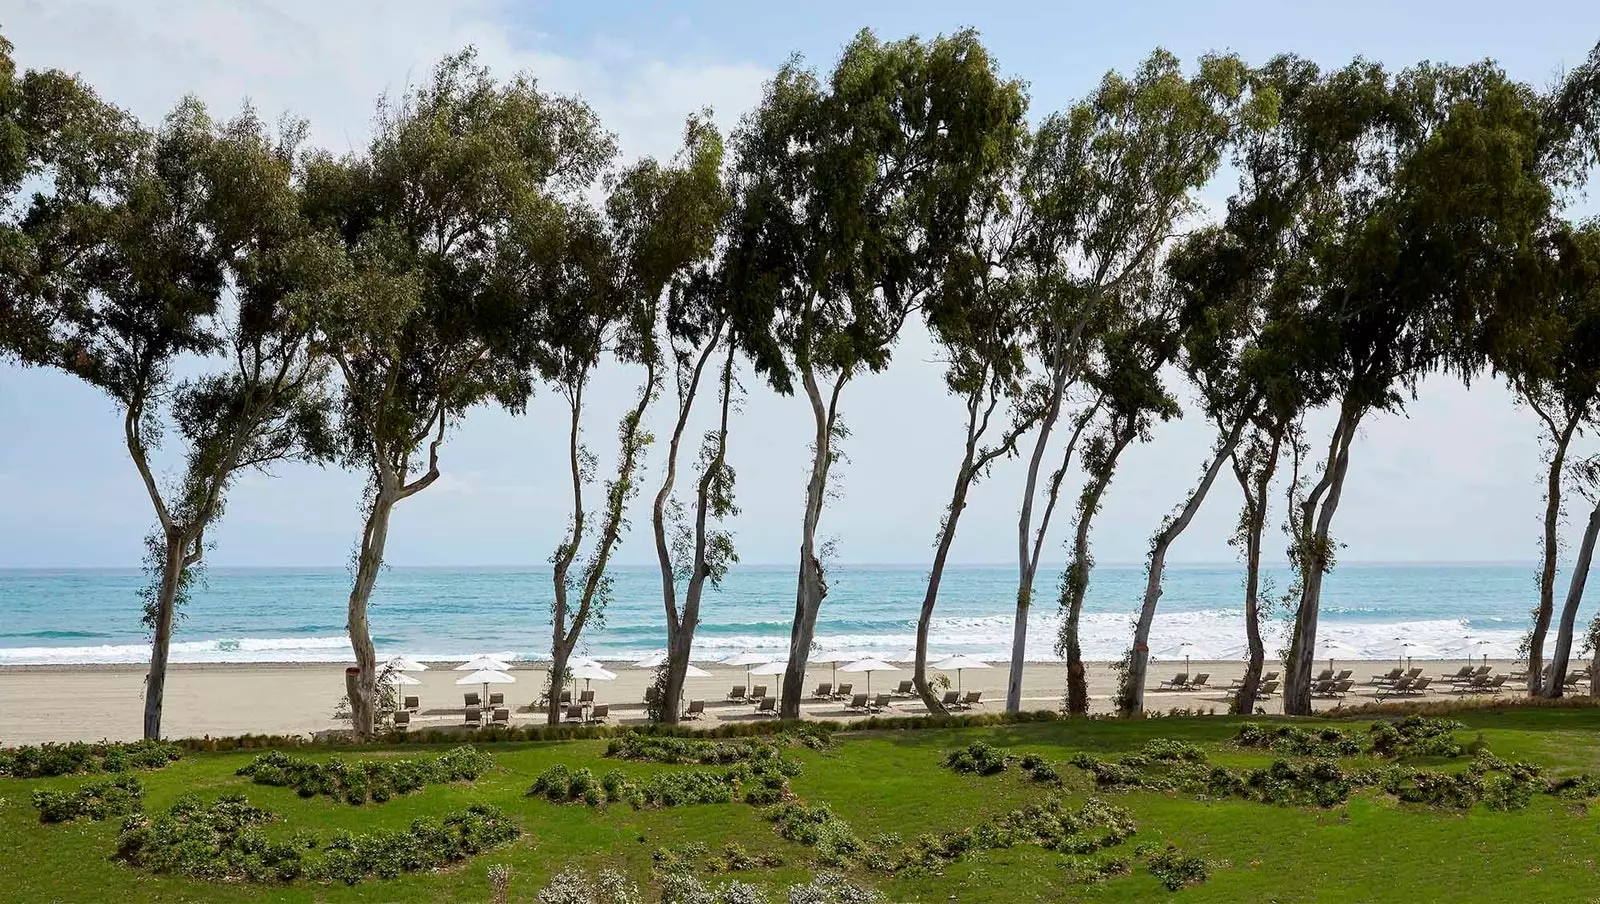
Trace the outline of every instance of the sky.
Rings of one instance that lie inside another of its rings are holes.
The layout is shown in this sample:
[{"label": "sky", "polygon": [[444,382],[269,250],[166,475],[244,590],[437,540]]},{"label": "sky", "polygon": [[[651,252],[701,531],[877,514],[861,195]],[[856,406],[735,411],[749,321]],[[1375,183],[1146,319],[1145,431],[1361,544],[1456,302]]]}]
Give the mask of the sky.
[{"label": "sky", "polygon": [[[248,100],[270,118],[285,112],[310,120],[312,142],[335,151],[359,150],[369,135],[375,100],[421,80],[442,56],[471,44],[498,76],[531,73],[547,90],[583,95],[617,135],[624,158],[673,153],[686,115],[709,105],[725,130],[759,99],[764,79],[794,53],[824,70],[858,29],[869,27],[888,39],[975,27],[1005,72],[1028,82],[1033,119],[1071,105],[1111,69],[1129,70],[1158,45],[1189,61],[1208,51],[1236,51],[1252,62],[1291,51],[1333,67],[1360,55],[1398,68],[1422,60],[1463,62],[1492,56],[1515,77],[1543,86],[1584,58],[1600,31],[1600,4],[1477,2],[1204,2],[1072,3],[813,2],[785,4],[234,0],[10,0],[0,11],[0,33],[13,42],[20,66],[76,71],[110,100],[153,122],[189,92],[224,113]],[[1491,380],[1471,387],[1438,377],[1425,382],[1404,415],[1375,415],[1361,430],[1334,530],[1344,561],[1529,561],[1537,556],[1542,467],[1536,420]],[[0,567],[133,567],[154,514],[121,440],[120,416],[108,398],[64,375],[0,364]],[[926,563],[957,464],[962,411],[945,391],[934,347],[914,328],[898,344],[888,372],[852,381],[842,399],[847,458],[820,527],[845,563]],[[571,502],[562,465],[563,423],[559,400],[544,392],[522,417],[480,408],[452,431],[442,451],[442,479],[398,508],[391,526],[387,560],[396,566],[536,565],[545,563],[565,526]],[[239,480],[207,557],[214,566],[308,566],[345,564],[360,528],[361,475],[284,464]],[[807,406],[750,380],[729,442],[741,513],[731,524],[743,561],[778,565],[795,560],[809,449]],[[1212,436],[1189,402],[1189,416],[1157,427],[1150,442],[1129,450],[1096,521],[1093,540],[1098,562],[1141,561],[1150,535],[1197,477]],[[980,484],[963,518],[952,559],[966,563],[1013,563],[1023,463],[1013,458]],[[1240,495],[1223,479],[1170,557],[1180,562],[1229,562]],[[592,391],[586,438],[604,465],[613,458],[614,425],[635,390],[636,373],[612,366]],[[644,504],[616,560],[629,564],[654,561]],[[1068,523],[1061,517],[1047,557],[1060,562]],[[1325,444],[1327,417],[1312,420],[1312,443]],[[1220,202],[1230,187],[1219,182],[1205,193]],[[1569,518],[1568,536],[1582,526],[1582,511]],[[646,486],[660,477],[657,453]]]}]

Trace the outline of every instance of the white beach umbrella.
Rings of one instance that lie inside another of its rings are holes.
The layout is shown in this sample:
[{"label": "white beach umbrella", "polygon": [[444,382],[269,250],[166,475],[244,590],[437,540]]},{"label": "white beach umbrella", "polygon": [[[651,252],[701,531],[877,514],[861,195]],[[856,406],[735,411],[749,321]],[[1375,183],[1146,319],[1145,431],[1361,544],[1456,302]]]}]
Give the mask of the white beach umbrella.
[{"label": "white beach umbrella", "polygon": [[861,658],[860,654],[846,652],[841,650],[833,650],[809,657],[809,662],[826,663],[832,666],[832,677],[835,683],[837,682],[837,668],[839,663],[854,661]]},{"label": "white beach umbrella", "polygon": [[422,683],[419,679],[413,678],[405,674],[401,671],[396,670],[387,672],[380,680],[381,683],[393,686],[406,686],[419,685]]},{"label": "white beach umbrella", "polygon": [[731,655],[721,660],[720,664],[746,667],[746,686],[749,687],[749,679],[751,672],[749,666],[769,663],[773,661],[773,656],[753,651],[743,651]]},{"label": "white beach umbrella", "polygon": [[686,664],[685,678],[706,678],[713,677],[712,673],[691,664]]},{"label": "white beach umbrella", "polygon": [[840,671],[849,672],[863,672],[867,673],[868,694],[871,695],[871,676],[874,671],[899,671],[900,667],[879,659],[869,658],[848,663],[840,668]]},{"label": "white beach umbrella", "polygon": [[483,688],[483,695],[482,699],[486,704],[488,697],[487,685],[492,684],[504,684],[515,683],[517,679],[513,676],[504,671],[493,669],[483,669],[464,676],[456,681],[457,685],[481,684]]},{"label": "white beach umbrella", "polygon": [[580,678],[584,679],[588,689],[591,680],[601,680],[605,681],[614,680],[618,675],[607,670],[598,664],[591,661],[576,666],[571,669],[574,679]]},{"label": "white beach umbrella", "polygon": [[1329,663],[1328,669],[1332,670],[1335,658],[1351,659],[1359,655],[1361,651],[1342,641],[1337,638],[1329,637],[1318,641],[1317,648],[1318,652],[1316,658],[1326,658]]},{"label": "white beach umbrella", "polygon": [[1158,655],[1175,657],[1182,654],[1185,658],[1185,675],[1189,674],[1190,670],[1189,666],[1192,652],[1195,646],[1192,642],[1184,641],[1157,651]]},{"label": "white beach umbrella", "polygon": [[771,675],[778,675],[785,674],[789,664],[785,661],[774,661],[760,665],[748,670],[750,674],[766,676]]},{"label": "white beach umbrella", "polygon": [[505,672],[510,670],[509,664],[504,658],[489,654],[478,654],[457,666],[453,670],[474,672],[485,671],[496,671]]},{"label": "white beach umbrella", "polygon": [[605,669],[604,663],[597,659],[590,657],[579,657],[574,659],[569,659],[568,664],[569,668],[587,667]]},{"label": "white beach umbrella", "polygon": [[663,651],[658,651],[634,663],[636,667],[644,669],[656,669],[663,665],[667,660],[667,654]]},{"label": "white beach umbrella", "polygon": [[421,662],[402,655],[397,655],[389,659],[383,664],[385,668],[393,672],[419,672],[428,670],[428,666]]},{"label": "white beach umbrella", "polygon": [[990,669],[994,667],[987,662],[965,654],[956,654],[931,664],[931,668],[941,671],[956,670],[958,675],[958,694],[961,690],[961,674],[964,669]]},{"label": "white beach umbrella", "polygon": [[1474,634],[1464,636],[1462,645],[1456,648],[1466,654],[1469,663],[1474,656],[1481,654],[1486,665],[1488,658],[1488,649],[1494,642]]}]

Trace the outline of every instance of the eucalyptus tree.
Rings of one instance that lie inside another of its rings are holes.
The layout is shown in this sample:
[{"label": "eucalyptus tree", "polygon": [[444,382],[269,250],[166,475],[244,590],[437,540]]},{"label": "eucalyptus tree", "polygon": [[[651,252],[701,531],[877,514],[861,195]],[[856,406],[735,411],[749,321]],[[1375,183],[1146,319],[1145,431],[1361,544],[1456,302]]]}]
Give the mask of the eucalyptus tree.
[{"label": "eucalyptus tree", "polygon": [[1024,389],[1025,366],[1023,344],[1032,312],[1029,294],[1015,271],[1015,255],[1026,227],[1025,210],[1010,187],[991,193],[977,209],[968,243],[952,254],[950,268],[928,306],[928,325],[945,355],[947,390],[962,400],[965,424],[962,452],[950,498],[936,535],[933,558],[918,619],[915,651],[914,686],[930,712],[942,713],[946,710],[926,679],[929,636],[943,574],[970,491],[998,459],[1014,454],[1018,440],[1034,421]]},{"label": "eucalyptus tree", "polygon": [[[714,252],[713,244],[732,208],[729,188],[721,176],[725,145],[706,115],[688,121],[682,167],[658,184],[658,205],[681,218],[677,234],[693,238],[693,260],[679,255],[680,266],[667,301],[664,326],[678,408],[668,444],[663,477],[652,506],[652,529],[661,576],[667,627],[667,658],[657,677],[654,719],[675,725],[705,588],[718,586],[730,564],[737,560],[729,531],[711,525],[738,513],[733,500],[734,471],[727,461],[727,436],[737,382],[734,375],[738,344],[732,328],[727,296],[713,263],[702,260]],[[721,359],[720,377],[716,377],[718,412],[717,426],[704,434],[698,453],[692,514],[685,520],[682,504],[674,495],[683,440],[709,368]]]},{"label": "eucalyptus tree", "polygon": [[1261,629],[1261,621],[1267,606],[1262,593],[1270,594],[1270,585],[1264,586],[1261,567],[1264,534],[1269,512],[1270,491],[1282,458],[1285,442],[1298,443],[1295,425],[1287,420],[1263,415],[1254,422],[1230,458],[1231,469],[1239,486],[1243,500],[1239,518],[1229,544],[1239,550],[1245,566],[1242,607],[1246,640],[1245,671],[1230,704],[1230,712],[1247,715],[1254,714],[1264,667],[1266,651]]},{"label": "eucalyptus tree", "polygon": [[731,229],[726,271],[755,367],[779,393],[804,392],[813,419],[812,462],[806,486],[794,617],[782,699],[782,716],[796,718],[816,619],[827,589],[817,534],[832,472],[845,431],[839,411],[844,386],[857,375],[886,368],[899,330],[935,287],[981,193],[993,190],[995,173],[1007,163],[1002,152],[1024,128],[1025,95],[1021,83],[1001,79],[975,33],[884,43],[865,30],[847,46],[826,83],[797,59],[783,66],[737,134],[734,179],[739,201]]},{"label": "eucalyptus tree", "polygon": [[[689,278],[709,260],[726,210],[720,175],[722,140],[706,123],[690,121],[682,154],[667,167],[647,158],[612,178],[603,218],[576,232],[569,256],[583,276],[551,292],[545,343],[551,351],[548,375],[569,405],[568,452],[574,506],[568,530],[553,554],[552,676],[562,676],[588,622],[602,620],[612,591],[607,566],[627,528],[626,506],[638,493],[646,449],[654,441],[643,420],[659,393],[664,362],[660,334],[664,315],[672,342],[675,373],[682,377],[684,345],[705,341],[705,324],[690,322],[703,314],[691,308]],[[619,362],[643,367],[637,398],[619,422],[616,472],[606,483],[591,552],[579,565],[577,557],[591,520],[584,501],[585,484],[594,482],[594,458],[580,439],[585,391],[608,351]],[[669,455],[674,461],[689,406],[680,396],[680,411]],[[553,693],[548,715],[551,725],[561,718]]]},{"label": "eucalyptus tree", "polygon": [[1552,193],[1541,171],[1539,98],[1487,62],[1465,67],[1422,64],[1391,79],[1377,66],[1358,62],[1324,81],[1330,102],[1319,108],[1326,121],[1309,123],[1311,131],[1347,132],[1349,122],[1365,122],[1355,142],[1339,141],[1352,161],[1349,178],[1322,197],[1309,286],[1312,303],[1302,320],[1313,369],[1330,376],[1336,416],[1318,478],[1299,500],[1299,512],[1291,520],[1290,561],[1296,572],[1294,624],[1286,670],[1285,711],[1308,715],[1322,581],[1334,560],[1332,525],[1347,475],[1353,441],[1365,417],[1376,411],[1399,411],[1423,374],[1442,369],[1469,374],[1476,354],[1463,343],[1490,309],[1513,261],[1530,247],[1549,213]]},{"label": "eucalyptus tree", "polygon": [[[303,129],[293,123],[275,137],[249,109],[230,122],[215,122],[197,101],[187,99],[155,131],[134,136],[124,162],[87,199],[42,201],[27,225],[55,235],[72,263],[54,288],[65,294],[47,344],[50,363],[106,392],[122,410],[125,445],[154,508],[157,524],[146,540],[145,623],[152,632],[152,657],[145,690],[144,736],[160,737],[167,664],[175,622],[237,471],[291,458],[327,455],[331,439],[325,422],[324,363],[311,347],[309,330],[295,312],[299,293],[318,291],[326,276],[327,244],[309,235],[299,214],[294,157]],[[182,442],[184,467],[175,480],[160,480],[153,452],[171,432]]]},{"label": "eucalyptus tree", "polygon": [[[1093,562],[1090,546],[1091,527],[1122,454],[1135,441],[1148,441],[1152,424],[1181,415],[1177,401],[1163,383],[1160,372],[1173,362],[1178,352],[1177,326],[1162,300],[1140,298],[1102,331],[1096,363],[1092,365],[1086,379],[1099,393],[1101,412],[1095,432],[1091,433],[1082,453],[1082,467],[1087,477],[1078,497],[1067,566],[1060,580],[1059,605],[1061,620],[1054,652],[1066,660],[1068,682],[1066,702],[1069,714],[1086,715],[1089,703],[1086,671],[1080,643],[1081,617]],[[1150,286],[1136,286],[1133,295],[1149,296]]]},{"label": "eucalyptus tree", "polygon": [[[1094,392],[1075,408],[1072,395],[1096,342],[1090,324],[1107,321],[1102,308],[1134,283],[1148,279],[1158,266],[1162,251],[1181,223],[1200,209],[1194,193],[1211,179],[1235,130],[1247,87],[1245,65],[1235,56],[1204,56],[1194,74],[1186,77],[1176,56],[1157,49],[1130,78],[1109,72],[1093,94],[1067,111],[1050,116],[1039,126],[1024,166],[1020,192],[1029,210],[1030,230],[1022,251],[1023,266],[1033,287],[1036,322],[1030,341],[1037,378],[1031,392],[1039,427],[1028,461],[1018,523],[1019,578],[1006,706],[1009,713],[1019,711],[1028,624],[1037,570],[1060,486],[1095,400]],[[1065,412],[1074,428],[1055,456],[1061,460],[1041,491],[1040,478],[1056,426]],[[1034,507],[1042,498],[1043,508],[1036,524]]]},{"label": "eucalyptus tree", "polygon": [[369,601],[382,567],[394,506],[431,486],[440,476],[440,451],[449,426],[475,405],[493,397],[511,405],[528,396],[527,362],[541,337],[543,300],[528,290],[520,264],[528,256],[527,240],[558,245],[572,212],[614,151],[591,110],[578,100],[547,94],[525,76],[498,85],[469,49],[442,61],[429,80],[393,104],[382,102],[368,151],[342,159],[320,154],[308,161],[306,210],[314,222],[338,235],[344,251],[336,284],[305,311],[342,378],[339,431],[341,453],[347,465],[365,472],[364,523],[352,560],[353,575],[346,616],[358,669],[349,689],[354,730],[362,737],[371,734],[375,714],[377,663],[368,617]]}]

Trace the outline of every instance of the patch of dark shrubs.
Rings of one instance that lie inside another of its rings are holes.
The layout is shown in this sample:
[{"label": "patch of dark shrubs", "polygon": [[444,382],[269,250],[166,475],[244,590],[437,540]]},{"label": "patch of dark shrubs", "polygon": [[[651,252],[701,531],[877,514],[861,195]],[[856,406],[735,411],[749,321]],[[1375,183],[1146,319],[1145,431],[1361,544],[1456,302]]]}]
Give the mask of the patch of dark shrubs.
[{"label": "patch of dark shrubs", "polygon": [[1455,720],[1412,715],[1397,723],[1387,722],[1373,723],[1369,732],[1371,751],[1378,756],[1388,758],[1413,757],[1459,757],[1465,752],[1455,738],[1455,732],[1465,729],[1466,725]]},{"label": "patch of dark shrubs", "polygon": [[1333,757],[1354,756],[1362,752],[1361,737],[1354,733],[1347,733],[1335,728],[1323,728],[1313,731],[1290,725],[1264,726],[1257,723],[1242,724],[1234,741],[1240,746],[1299,756]]},{"label": "patch of dark shrubs", "polygon": [[139,810],[142,802],[143,788],[138,778],[127,773],[114,778],[87,782],[74,791],[35,790],[32,797],[33,804],[38,810],[41,823],[53,823],[71,821],[81,818],[88,818],[96,821],[126,816]]},{"label": "patch of dark shrubs", "polygon": [[1173,845],[1169,844],[1162,848],[1154,845],[1142,846],[1135,853],[1145,858],[1148,870],[1171,892],[1204,883],[1210,876],[1210,866],[1204,859],[1185,853]]},{"label": "patch of dark shrubs", "polygon": [[982,741],[971,743],[968,747],[946,752],[943,761],[943,765],[959,773],[974,773],[980,775],[990,775],[1005,771],[1009,755],[1002,749]]},{"label": "patch of dark shrubs", "polygon": [[182,796],[166,813],[151,817],[139,812],[125,819],[117,844],[117,856],[132,865],[154,873],[177,874],[214,881],[286,882],[301,878],[334,880],[352,885],[372,876],[387,878],[457,862],[517,837],[521,831],[495,807],[477,804],[438,820],[416,819],[408,830],[363,833],[337,832],[325,845],[303,830],[283,839],[269,839],[262,827],[278,819],[276,814],[251,806],[243,795],[224,796],[208,806],[193,794]]},{"label": "patch of dark shrubs", "polygon": [[470,746],[461,746],[432,758],[369,760],[347,762],[335,756],[323,762],[274,751],[258,756],[250,763],[238,770],[236,774],[250,777],[255,784],[294,788],[301,797],[328,796],[356,806],[368,802],[383,803],[395,796],[412,793],[432,784],[477,780],[490,767],[493,757]]},{"label": "patch of dark shrubs", "polygon": [[142,740],[128,743],[73,743],[34,745],[0,749],[0,775],[21,778],[51,777],[101,772],[119,773],[135,769],[160,769],[181,758],[182,750],[178,745],[160,741]]},{"label": "patch of dark shrubs", "polygon": [[803,746],[819,750],[830,750],[838,745],[829,731],[807,726],[796,726],[789,730],[767,737],[751,737],[729,742],[631,732],[611,739],[604,755],[610,758],[673,764],[728,765],[738,762],[779,758],[785,747]]},{"label": "patch of dark shrubs", "polygon": [[741,761],[720,772],[701,769],[658,772],[642,780],[631,779],[620,770],[611,770],[598,780],[588,767],[572,770],[561,763],[551,767],[537,777],[527,792],[528,796],[542,796],[554,803],[583,803],[593,807],[626,803],[637,809],[667,808],[686,805],[728,803],[738,797],[753,805],[764,806],[792,797],[788,777],[799,772],[799,763],[779,757],[769,760]]}]

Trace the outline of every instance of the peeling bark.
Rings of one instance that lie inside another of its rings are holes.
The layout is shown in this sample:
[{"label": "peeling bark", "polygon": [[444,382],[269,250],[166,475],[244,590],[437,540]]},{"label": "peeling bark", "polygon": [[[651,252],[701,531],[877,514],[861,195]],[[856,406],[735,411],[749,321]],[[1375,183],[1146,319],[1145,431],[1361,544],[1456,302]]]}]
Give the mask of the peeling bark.
[{"label": "peeling bark", "polygon": [[835,456],[833,445],[839,395],[849,375],[840,373],[833,386],[830,398],[825,400],[811,368],[805,365],[801,370],[803,384],[813,412],[815,429],[812,465],[807,485],[795,610],[792,626],[788,664],[785,672],[780,703],[780,717],[786,719],[799,719],[806,667],[813,642],[816,618],[827,592],[823,567],[817,554],[816,535],[825,498],[829,473]]},{"label": "peeling bark", "polygon": [[1233,458],[1233,469],[1244,499],[1244,509],[1241,524],[1246,569],[1244,603],[1245,626],[1248,651],[1245,672],[1232,706],[1234,712],[1244,715],[1254,714],[1259,684],[1264,669],[1265,651],[1260,624],[1260,569],[1262,545],[1268,506],[1268,495],[1277,464],[1286,425],[1278,425],[1271,433],[1271,443],[1265,458],[1255,464],[1256,471],[1252,474],[1250,465],[1240,461],[1236,454]]},{"label": "peeling bark", "polygon": [[1550,677],[1541,694],[1549,699],[1563,697],[1566,674],[1571,654],[1576,617],[1581,603],[1597,539],[1600,535],[1600,502],[1589,517],[1573,570],[1561,615],[1557,636],[1551,658]]},{"label": "peeling bark", "polygon": [[1117,461],[1122,452],[1138,433],[1136,420],[1131,418],[1113,432],[1112,444],[1101,466],[1086,485],[1080,498],[1079,512],[1073,539],[1073,555],[1063,582],[1061,602],[1065,617],[1057,651],[1066,658],[1068,683],[1067,704],[1069,715],[1087,715],[1089,703],[1086,670],[1080,643],[1080,628],[1082,609],[1086,594],[1091,563],[1089,548],[1089,537],[1092,521],[1100,506],[1100,500],[1114,475]]}]

